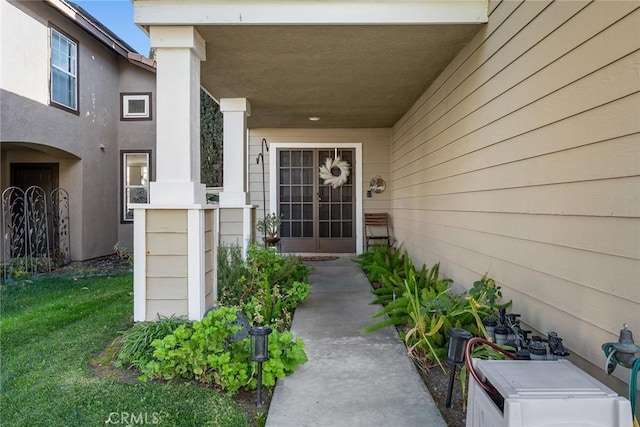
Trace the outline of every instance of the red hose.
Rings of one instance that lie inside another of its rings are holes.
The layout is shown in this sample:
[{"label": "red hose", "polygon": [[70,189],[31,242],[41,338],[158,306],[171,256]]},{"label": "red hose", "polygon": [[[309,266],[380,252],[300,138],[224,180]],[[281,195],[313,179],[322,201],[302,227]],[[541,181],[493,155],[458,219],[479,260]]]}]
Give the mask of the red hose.
[{"label": "red hose", "polygon": [[465,360],[467,367],[467,369],[471,376],[483,389],[489,393],[494,394],[498,394],[497,390],[493,387],[487,384],[480,380],[475,371],[473,365],[471,357],[471,353],[474,345],[478,343],[484,344],[488,346],[501,353],[510,359],[517,359],[514,355],[508,352],[492,342],[482,338],[474,337],[469,340],[466,345],[465,350]]}]

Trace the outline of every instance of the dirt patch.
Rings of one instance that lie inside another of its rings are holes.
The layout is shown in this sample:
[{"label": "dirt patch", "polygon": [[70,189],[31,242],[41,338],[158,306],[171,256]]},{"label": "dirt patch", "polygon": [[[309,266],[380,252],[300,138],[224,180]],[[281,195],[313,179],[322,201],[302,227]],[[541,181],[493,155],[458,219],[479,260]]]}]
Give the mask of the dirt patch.
[{"label": "dirt patch", "polygon": [[421,376],[443,417],[449,427],[465,427],[466,414],[463,410],[463,405],[462,392],[459,377],[456,377],[453,388],[452,399],[450,408],[446,408],[446,403],[449,379],[450,366],[445,366],[447,373],[443,372],[439,367],[435,367],[426,372],[420,371]]},{"label": "dirt patch", "polygon": [[95,276],[129,272],[133,272],[133,266],[132,259],[126,255],[121,255],[114,254],[90,260],[72,262],[68,265],[57,268],[46,275],[66,275],[87,277],[88,276]]}]

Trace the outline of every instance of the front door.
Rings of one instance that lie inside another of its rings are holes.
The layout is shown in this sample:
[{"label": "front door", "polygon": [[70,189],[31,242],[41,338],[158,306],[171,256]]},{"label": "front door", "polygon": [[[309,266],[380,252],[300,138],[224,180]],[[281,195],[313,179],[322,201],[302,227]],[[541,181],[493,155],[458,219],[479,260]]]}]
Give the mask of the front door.
[{"label": "front door", "polygon": [[11,185],[21,188],[24,191],[31,186],[38,186],[43,189],[48,199],[52,190],[57,187],[58,179],[58,164],[50,163],[11,163],[12,180]]},{"label": "front door", "polygon": [[[329,150],[325,149],[292,149],[284,148],[277,151],[277,166],[278,212],[282,217],[281,236],[282,252],[354,253],[356,248],[355,231],[355,220],[354,149]],[[326,164],[327,159],[334,160],[337,156],[348,163],[348,168],[334,168],[331,172],[333,176],[339,177],[342,173],[347,180],[343,183],[339,181],[335,188],[320,177],[320,167]],[[350,172],[346,178],[345,170]]]},{"label": "front door", "polygon": [[44,192],[44,200],[35,206],[47,209],[47,216],[48,242],[54,242],[53,216],[49,211],[51,208],[51,191],[58,187],[59,173],[59,167],[57,163],[11,163],[11,185],[19,188],[24,191],[33,186],[39,186]]}]

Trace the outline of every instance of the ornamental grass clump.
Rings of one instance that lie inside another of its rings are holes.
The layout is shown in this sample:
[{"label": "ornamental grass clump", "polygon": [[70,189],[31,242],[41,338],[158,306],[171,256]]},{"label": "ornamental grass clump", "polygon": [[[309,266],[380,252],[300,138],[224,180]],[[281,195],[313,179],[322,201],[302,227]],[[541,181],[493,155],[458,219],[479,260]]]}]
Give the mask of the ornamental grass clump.
[{"label": "ornamental grass clump", "polygon": [[131,367],[141,369],[149,363],[153,358],[153,353],[154,349],[151,344],[157,339],[161,339],[175,331],[180,326],[189,323],[187,319],[171,316],[173,317],[159,317],[157,321],[153,322],[140,322],[124,333],[121,338],[122,346],[117,358],[117,362],[120,366]]}]

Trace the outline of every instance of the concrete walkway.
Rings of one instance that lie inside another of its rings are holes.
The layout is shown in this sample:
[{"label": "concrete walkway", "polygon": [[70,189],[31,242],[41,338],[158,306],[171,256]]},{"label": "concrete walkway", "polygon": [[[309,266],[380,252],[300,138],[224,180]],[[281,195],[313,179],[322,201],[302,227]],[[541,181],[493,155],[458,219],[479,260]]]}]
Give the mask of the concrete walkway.
[{"label": "concrete walkway", "polygon": [[291,427],[314,426],[338,427],[371,426],[446,426],[438,410],[394,329],[388,328],[369,334],[362,334],[361,330],[372,322],[371,315],[381,308],[370,304],[373,298],[369,282],[356,263],[346,257],[335,261],[308,262],[315,269],[309,274],[312,287],[309,299],[296,309],[292,329],[295,336],[303,338],[309,361],[291,376],[278,381],[271,402],[266,427]]}]

